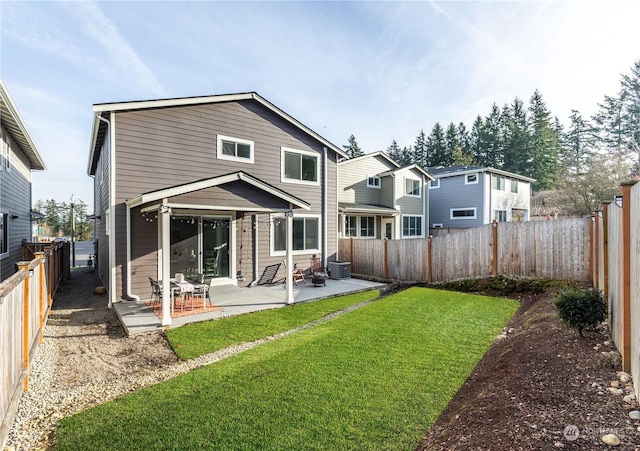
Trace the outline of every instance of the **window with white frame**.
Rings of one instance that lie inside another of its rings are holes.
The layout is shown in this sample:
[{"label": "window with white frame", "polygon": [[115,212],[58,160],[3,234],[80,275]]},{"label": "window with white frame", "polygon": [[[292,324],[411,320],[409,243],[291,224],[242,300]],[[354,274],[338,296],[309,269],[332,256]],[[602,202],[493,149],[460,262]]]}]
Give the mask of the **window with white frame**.
[{"label": "window with white frame", "polygon": [[[319,252],[319,224],[320,220],[319,216],[297,216],[292,219],[293,246],[292,251],[296,254],[301,254],[315,252]],[[272,216],[271,238],[272,248],[272,255],[284,255],[286,252],[286,217],[279,215]]]},{"label": "window with white frame", "polygon": [[504,191],[505,189],[505,177],[500,175],[497,175],[493,177],[493,187],[495,190],[499,190]]},{"label": "window with white frame", "polygon": [[498,222],[506,222],[507,220],[507,211],[503,210],[496,210],[495,212],[494,219]]},{"label": "window with white frame", "polygon": [[511,192],[514,193],[518,193],[518,180],[512,179],[510,181],[511,188]]},{"label": "window with white frame", "polygon": [[434,223],[432,226],[432,228],[443,228],[443,224],[441,223]]},{"label": "window with white frame", "polygon": [[381,180],[379,176],[369,176],[367,179],[367,187],[375,188],[380,189],[381,187]]},{"label": "window with white frame", "polygon": [[450,209],[450,219],[476,219],[476,208],[475,207],[471,208],[454,208]]},{"label": "window with white frame", "polygon": [[472,174],[467,174],[465,178],[465,184],[477,184],[479,180],[478,178],[478,174],[476,173]]},{"label": "window with white frame", "polygon": [[403,238],[412,237],[422,237],[422,219],[423,219],[421,215],[402,215],[402,234]]},{"label": "window with white frame", "polygon": [[357,237],[357,216],[345,216],[344,220],[345,224],[345,237]]},{"label": "window with white frame", "polygon": [[429,189],[435,189],[440,187],[440,179],[436,179],[429,182]]},{"label": "window with white frame", "polygon": [[319,162],[318,155],[312,152],[292,149],[281,147],[281,160],[282,172],[281,177],[283,182],[309,184],[318,185],[318,168]]},{"label": "window with white frame", "polygon": [[5,213],[0,213],[0,254],[4,254],[8,252],[8,225],[7,220],[9,215]]},{"label": "window with white frame", "polygon": [[217,137],[217,159],[231,160],[249,163],[253,163],[254,155],[254,142],[248,140],[219,135]]},{"label": "window with white frame", "polygon": [[419,197],[421,194],[421,184],[420,180],[406,178],[405,181],[406,188],[405,192],[407,196],[412,196]]},{"label": "window with white frame", "polygon": [[371,238],[375,237],[375,218],[372,216],[360,216],[360,237],[364,237]]}]

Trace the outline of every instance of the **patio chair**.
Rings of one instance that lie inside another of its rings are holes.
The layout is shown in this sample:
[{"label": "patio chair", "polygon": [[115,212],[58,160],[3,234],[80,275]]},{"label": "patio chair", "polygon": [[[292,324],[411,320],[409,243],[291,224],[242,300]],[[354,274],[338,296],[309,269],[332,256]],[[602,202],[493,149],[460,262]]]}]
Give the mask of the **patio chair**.
[{"label": "patio chair", "polygon": [[204,310],[206,307],[207,298],[209,301],[210,305],[213,305],[211,301],[210,294],[210,285],[205,283],[204,284],[205,278],[204,273],[200,273],[196,276],[195,283],[194,282],[195,287],[194,291],[191,293],[194,299],[197,297],[202,299],[202,309]]},{"label": "patio chair", "polygon": [[156,304],[160,305],[162,296],[162,293],[159,285],[157,281],[156,281],[150,277],[149,278],[149,279],[152,291],[151,296],[152,306],[152,310],[155,311]]},{"label": "patio chair", "polygon": [[294,264],[294,268],[292,273],[294,285],[295,284],[296,286],[298,282],[301,281],[305,284],[306,284],[305,279],[305,275],[303,271],[301,269],[297,268],[297,264],[298,263]]}]

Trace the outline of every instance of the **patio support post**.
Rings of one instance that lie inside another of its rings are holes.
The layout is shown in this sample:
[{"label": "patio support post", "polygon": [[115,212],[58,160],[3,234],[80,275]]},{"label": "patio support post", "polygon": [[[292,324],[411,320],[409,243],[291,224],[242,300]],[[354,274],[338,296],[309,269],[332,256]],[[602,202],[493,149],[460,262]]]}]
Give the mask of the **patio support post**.
[{"label": "patio support post", "polygon": [[286,275],[286,304],[293,304],[294,300],[293,293],[293,275],[292,277],[293,267],[292,251],[293,243],[293,211],[291,210],[285,214],[286,220],[286,266],[287,270]]},{"label": "patio support post", "polygon": [[158,226],[161,239],[159,262],[161,266],[162,294],[162,326],[167,326],[171,324],[171,318],[170,314],[171,302],[170,265],[170,219],[171,211],[166,205],[166,200],[165,198],[159,212],[160,219]]}]

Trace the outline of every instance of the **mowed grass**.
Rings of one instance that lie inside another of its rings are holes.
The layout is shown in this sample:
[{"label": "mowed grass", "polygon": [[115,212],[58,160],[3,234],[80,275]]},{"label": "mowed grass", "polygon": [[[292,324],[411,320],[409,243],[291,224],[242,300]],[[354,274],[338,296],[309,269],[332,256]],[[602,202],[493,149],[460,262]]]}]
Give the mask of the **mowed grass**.
[{"label": "mowed grass", "polygon": [[516,301],[421,288],[411,288],[326,322],[62,420],[57,429],[56,450],[136,449],[295,450],[307,449],[372,450],[414,449],[518,307]]},{"label": "mowed grass", "polygon": [[379,297],[379,290],[370,290],[362,292],[311,302],[304,303],[216,320],[190,324],[177,328],[168,330],[166,335],[170,344],[179,358],[185,360],[190,359],[228,347],[242,343],[250,342],[277,334],[311,322],[348,307]]}]

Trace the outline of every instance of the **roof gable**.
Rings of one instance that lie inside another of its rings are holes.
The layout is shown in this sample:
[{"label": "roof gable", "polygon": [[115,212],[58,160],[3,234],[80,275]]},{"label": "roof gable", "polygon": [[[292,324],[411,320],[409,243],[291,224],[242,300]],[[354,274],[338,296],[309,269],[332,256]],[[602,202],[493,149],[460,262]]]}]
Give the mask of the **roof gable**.
[{"label": "roof gable", "polygon": [[344,158],[349,157],[347,153],[294,118],[255,92],[244,93],[178,98],[97,104],[93,105],[94,117],[89,161],[87,170],[90,175],[95,174],[95,167],[100,149],[104,140],[106,126],[104,122],[109,118],[112,112],[176,107],[217,103],[247,101],[254,101],[261,105],[334,152],[339,156]]},{"label": "roof gable", "polygon": [[35,170],[46,170],[45,164],[30,136],[26,127],[2,80],[0,80],[0,122],[7,131],[19,146],[21,151],[27,158],[30,164],[30,169]]}]

